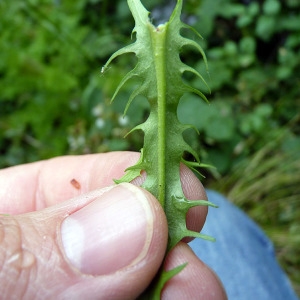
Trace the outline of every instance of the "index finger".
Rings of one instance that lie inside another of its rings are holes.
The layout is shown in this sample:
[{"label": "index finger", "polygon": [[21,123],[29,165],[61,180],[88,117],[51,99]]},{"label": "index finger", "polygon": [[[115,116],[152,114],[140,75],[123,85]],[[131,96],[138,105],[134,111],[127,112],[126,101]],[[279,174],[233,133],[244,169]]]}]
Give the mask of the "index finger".
[{"label": "index finger", "polygon": [[109,153],[96,154],[77,156],[65,156],[0,170],[0,213],[19,214],[41,209],[50,206],[95,189],[105,187],[113,184],[113,180],[122,176],[125,169],[136,162],[139,157],[139,153],[127,152],[111,152]]},{"label": "index finger", "polygon": [[[114,184],[114,179],[118,179],[124,174],[124,170],[135,163],[139,159],[139,154],[134,152],[110,152],[108,153],[96,154],[77,156],[64,156],[25,165],[18,166],[0,170],[0,213],[19,214],[42,209],[96,189],[106,187]],[[202,185],[195,175],[185,166],[181,166],[181,180],[183,191],[187,198],[193,200],[206,199],[206,194]],[[187,216],[187,227],[192,230],[198,231],[203,227],[207,212],[207,207],[197,206],[189,210]],[[141,180],[137,180],[136,185],[141,184]]]}]

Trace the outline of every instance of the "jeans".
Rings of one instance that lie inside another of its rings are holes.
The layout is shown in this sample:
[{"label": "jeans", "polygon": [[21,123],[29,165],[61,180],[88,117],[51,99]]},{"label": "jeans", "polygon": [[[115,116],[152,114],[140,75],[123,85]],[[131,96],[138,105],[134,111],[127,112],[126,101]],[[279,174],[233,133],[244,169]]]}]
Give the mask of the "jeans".
[{"label": "jeans", "polygon": [[202,233],[207,234],[216,238],[215,243],[199,239],[194,240],[189,244],[198,257],[216,272],[224,285],[229,300],[293,300],[298,298],[292,288],[288,278],[281,268],[276,260],[273,246],[271,242],[257,225],[244,213],[232,204],[221,195],[216,192],[207,190],[208,200],[218,205],[218,209],[210,208]]}]

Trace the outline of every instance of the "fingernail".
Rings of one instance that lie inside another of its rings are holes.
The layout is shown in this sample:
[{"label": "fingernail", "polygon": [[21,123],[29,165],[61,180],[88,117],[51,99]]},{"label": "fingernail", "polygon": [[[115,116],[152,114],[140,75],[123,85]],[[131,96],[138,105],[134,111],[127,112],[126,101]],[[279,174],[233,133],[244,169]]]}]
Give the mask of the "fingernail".
[{"label": "fingernail", "polygon": [[100,275],[109,274],[128,266],[138,263],[145,256],[150,245],[153,231],[153,218],[152,211],[146,197],[142,191],[133,185],[124,183],[116,186],[106,192],[85,207],[69,216],[62,222],[61,231],[62,243],[66,256],[73,266],[77,268],[82,273],[94,275]]}]

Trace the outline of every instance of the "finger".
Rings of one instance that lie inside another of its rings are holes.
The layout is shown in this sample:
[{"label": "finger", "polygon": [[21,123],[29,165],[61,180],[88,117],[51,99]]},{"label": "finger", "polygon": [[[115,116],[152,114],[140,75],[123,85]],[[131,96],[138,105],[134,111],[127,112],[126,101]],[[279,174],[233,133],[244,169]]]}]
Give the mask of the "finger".
[{"label": "finger", "polygon": [[[204,188],[202,184],[191,170],[186,166],[182,164],[180,167],[180,171],[181,183],[184,194],[188,200],[207,200],[207,196]],[[208,206],[197,206],[190,209],[187,214],[186,221],[188,229],[194,231],[200,231],[204,225],[208,210]],[[136,178],[132,181],[133,184],[141,186],[147,177],[144,171],[141,176]],[[184,238],[183,241],[186,242],[190,242],[193,238]]]},{"label": "finger", "polygon": [[[181,182],[184,194],[190,200],[207,200],[207,196],[204,188],[202,184],[192,171],[186,166],[182,164],[181,169]],[[198,232],[201,230],[204,225],[206,218],[208,210],[208,206],[197,206],[190,209],[189,210],[186,217],[187,227],[190,230]],[[186,238],[182,240],[185,242],[190,242],[193,238]]]},{"label": "finger", "polygon": [[97,188],[102,188],[113,184],[113,179],[120,178],[128,166],[134,164],[137,160],[140,154],[131,152],[112,152],[105,154],[100,154],[77,156],[69,156],[59,157],[34,163],[8,168],[0,171],[0,212],[15,214],[28,212],[44,208],[61,202],[81,194],[88,192]]},{"label": "finger", "polygon": [[0,295],[4,299],[134,299],[147,287],[161,264],[166,247],[167,235],[167,224],[164,213],[157,201],[150,193],[130,184],[123,184],[95,191],[40,211],[16,216],[1,216],[0,237]]},{"label": "finger", "polygon": [[172,269],[187,262],[187,266],[178,274],[169,280],[163,290],[162,297],[163,300],[199,299],[214,300],[220,300],[227,299],[226,293],[221,282],[215,273],[211,269],[198,259],[186,243],[179,243],[170,253],[167,258],[165,264],[166,271]]},{"label": "finger", "polygon": [[[44,208],[61,202],[81,194],[88,192],[97,188],[102,188],[113,184],[113,179],[119,178],[124,174],[124,170],[135,163],[139,157],[139,153],[129,152],[109,152],[111,153],[77,156],[65,156],[26,165],[18,166],[6,169],[0,171],[0,212],[4,213],[17,214],[28,212]],[[187,198],[192,199],[206,199],[205,191],[202,185],[195,175],[186,166],[182,166],[181,171],[181,177],[183,190]],[[196,207],[189,210],[187,225],[189,229],[198,231],[202,228],[207,212],[207,207]]]}]

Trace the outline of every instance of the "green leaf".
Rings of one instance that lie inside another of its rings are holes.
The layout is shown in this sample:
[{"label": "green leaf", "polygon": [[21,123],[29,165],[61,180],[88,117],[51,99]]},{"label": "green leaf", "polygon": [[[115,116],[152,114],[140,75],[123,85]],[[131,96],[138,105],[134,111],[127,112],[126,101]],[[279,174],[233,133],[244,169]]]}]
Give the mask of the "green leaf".
[{"label": "green leaf", "polygon": [[280,12],[281,6],[280,2],[276,0],[268,0],[264,2],[263,7],[263,11],[268,15],[274,15]]},{"label": "green leaf", "polygon": [[[139,0],[128,0],[129,7],[135,20],[135,26],[132,33],[136,38],[134,43],[123,48],[114,53],[103,68],[104,72],[112,60],[121,55],[134,52],[138,60],[136,66],[122,79],[113,96],[113,102],[123,85],[134,78],[140,83],[129,97],[125,110],[125,114],[134,99],[139,95],[146,97],[150,105],[150,113],[148,118],[144,123],[137,126],[132,130],[142,130],[144,134],[144,144],[140,159],[137,164],[127,169],[125,175],[116,182],[129,182],[143,171],[147,174],[145,181],[142,186],[149,191],[158,199],[166,214],[168,223],[169,234],[168,251],[172,249],[177,243],[185,237],[199,237],[211,240],[214,239],[186,228],[186,213],[193,206],[213,206],[213,204],[204,200],[192,201],[186,199],[182,189],[180,177],[180,165],[183,160],[183,155],[186,151],[194,156],[195,162],[183,162],[192,169],[201,166],[198,154],[184,141],[183,132],[192,126],[180,123],[177,114],[177,110],[180,100],[185,93],[192,93],[207,101],[205,95],[198,89],[185,83],[182,78],[184,72],[190,72],[197,76],[203,84],[207,86],[203,77],[198,71],[182,62],[180,56],[181,49],[187,46],[195,48],[203,58],[205,65],[207,66],[206,56],[198,43],[181,35],[182,28],[190,30],[200,39],[202,37],[193,28],[181,22],[180,18],[182,7],[182,0],[178,0],[175,8],[168,22],[157,27],[153,26],[148,17],[149,13],[143,6]],[[170,272],[161,272],[157,279],[158,286],[154,287],[155,295],[152,299],[157,299],[166,281],[177,273],[177,269]]]},{"label": "green leaf", "polygon": [[276,20],[271,16],[265,15],[263,15],[259,17],[256,27],[256,32],[258,36],[264,40],[268,40],[275,30],[276,26]]},{"label": "green leaf", "polygon": [[183,270],[187,264],[183,264],[176,267],[168,271],[166,271],[161,267],[156,278],[150,285],[147,289],[145,293],[142,294],[139,298],[139,300],[157,300],[161,299],[160,295],[162,290],[164,286],[167,282],[169,280]]}]

